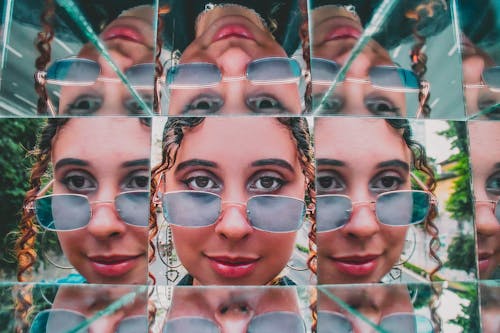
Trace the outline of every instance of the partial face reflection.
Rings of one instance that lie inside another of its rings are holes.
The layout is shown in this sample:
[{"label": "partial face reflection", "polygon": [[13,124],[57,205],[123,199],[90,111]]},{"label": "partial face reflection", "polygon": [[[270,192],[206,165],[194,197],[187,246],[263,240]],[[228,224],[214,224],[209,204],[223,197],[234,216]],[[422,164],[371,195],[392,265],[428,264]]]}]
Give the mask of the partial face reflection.
[{"label": "partial face reflection", "polygon": [[[485,52],[477,47],[464,35],[462,35],[462,53],[463,75],[464,91],[467,110],[467,115],[473,115],[500,102],[500,92],[492,89],[486,85],[482,77],[483,71],[495,65],[494,60]],[[500,117],[499,113],[500,107],[495,107],[488,113],[481,117],[487,119],[497,119]]]},{"label": "partial face reflection", "polygon": [[485,333],[495,333],[500,331],[500,287],[498,283],[495,285],[480,285],[481,308],[480,308],[482,332]]},{"label": "partial face reflection", "polygon": [[150,133],[149,128],[136,119],[131,118],[125,119],[110,118],[104,119],[90,118],[70,119],[59,131],[53,140],[52,163],[54,167],[54,177],[53,194],[77,194],[86,196],[91,204],[92,213],[88,224],[83,228],[75,230],[58,232],[58,237],[65,255],[76,269],[91,283],[145,284],[147,272],[147,228],[127,224],[122,220],[113,200],[122,192],[149,190],[149,167]]},{"label": "partial face reflection", "polygon": [[[403,285],[392,285],[388,286],[376,285],[361,288],[346,287],[331,287],[325,288],[325,291],[319,291],[318,308],[318,332],[341,332],[364,333],[375,332],[374,325],[387,325],[390,321],[396,319],[390,315],[401,315],[397,321],[399,325],[397,332],[412,332],[416,332],[414,325],[413,308],[407,288]],[[341,305],[329,296],[332,294],[341,300],[346,304]],[[352,310],[359,312],[359,315],[352,314]],[[387,330],[390,332],[396,332],[393,330]]]},{"label": "partial face reflection", "polygon": [[225,6],[216,8],[202,14],[197,25],[195,40],[185,49],[180,60],[180,64],[199,63],[206,63],[215,64],[219,69],[223,78],[222,82],[211,88],[178,88],[170,90],[169,109],[169,114],[174,115],[240,114],[245,113],[266,114],[301,113],[301,104],[298,87],[298,83],[256,84],[245,78],[248,64],[254,60],[269,57],[287,57],[286,52],[275,40],[267,28],[263,26],[259,18],[251,10],[238,6]]},{"label": "partial face reflection", "polygon": [[477,239],[479,266],[479,275],[481,279],[491,279],[500,262],[500,223],[495,215],[495,209],[496,203],[500,198],[500,123],[492,122],[469,122],[470,152],[472,167],[473,184],[475,201],[475,221],[477,233]]},{"label": "partial face reflection", "polygon": [[118,309],[107,314],[104,313],[87,327],[88,332],[101,332],[105,333],[124,332],[147,332],[148,324],[146,315],[147,301],[147,295],[131,287],[121,287],[83,286],[60,286],[53,303],[52,308],[39,314],[39,319],[45,318],[38,323],[42,325],[35,332],[45,332],[58,333],[67,332],[102,311],[125,296],[129,294],[133,296]]},{"label": "partial face reflection", "polygon": [[214,224],[205,227],[186,227],[171,225],[176,250],[182,263],[194,278],[196,283],[205,284],[239,284],[262,285],[272,281],[285,266],[292,253],[296,232],[272,232],[254,229],[248,220],[245,205],[250,198],[257,195],[281,195],[303,200],[305,193],[305,179],[299,163],[297,148],[290,131],[275,118],[206,118],[200,125],[186,131],[174,165],[166,174],[166,192],[179,191],[200,191],[214,193],[220,196],[223,202],[237,203],[233,205],[224,205],[218,219]]},{"label": "partial face reflection", "polygon": [[273,332],[305,333],[305,324],[300,315],[297,296],[295,289],[286,287],[276,288],[257,289],[251,288],[238,289],[230,288],[205,288],[201,289],[183,288],[175,288],[172,304],[163,328],[164,332],[181,333],[190,333],[207,332],[218,333]]},{"label": "partial face reflection", "polygon": [[[315,141],[317,166],[316,175],[316,187],[317,195],[330,194],[348,195],[353,202],[371,202],[376,200],[377,195],[391,191],[411,189],[409,169],[411,154],[400,133],[382,119],[318,118],[315,127]],[[318,232],[318,281],[323,284],[379,282],[382,277],[389,272],[401,255],[408,226],[390,226],[382,224],[378,221],[374,211],[370,205],[360,205],[354,207],[349,220],[342,228],[331,231]]]},{"label": "partial face reflection", "polygon": [[[370,69],[376,66],[394,66],[388,52],[374,40],[370,40],[352,63],[344,81],[337,85],[333,92],[324,97],[331,84],[315,83],[314,64],[312,60],[313,100],[314,109],[320,109],[323,114],[345,114],[391,116],[403,116],[407,114],[405,93],[387,89],[376,88],[373,81],[370,77]],[[313,31],[312,53],[314,58],[326,59],[334,62],[341,66],[347,61],[352,49],[363,33],[363,28],[360,21],[340,6],[328,6],[314,10],[312,15]],[[414,93],[407,93],[406,95],[411,95]]]},{"label": "partial face reflection", "polygon": [[[133,97],[114,71],[109,63],[91,43],[86,43],[77,55],[79,57],[96,61],[100,67],[100,78],[112,79],[107,81],[101,80],[90,86],[63,86],[60,91],[59,114],[76,115],[92,115],[96,114],[103,115],[130,115],[145,114],[137,100]],[[101,34],[100,37],[114,62],[124,72],[134,65],[154,62],[154,35],[152,25],[154,15],[152,6],[139,6],[125,12],[107,26]],[[138,93],[148,105],[152,105],[154,79],[151,72],[151,87],[138,89]],[[129,81],[133,74],[128,74]]]}]

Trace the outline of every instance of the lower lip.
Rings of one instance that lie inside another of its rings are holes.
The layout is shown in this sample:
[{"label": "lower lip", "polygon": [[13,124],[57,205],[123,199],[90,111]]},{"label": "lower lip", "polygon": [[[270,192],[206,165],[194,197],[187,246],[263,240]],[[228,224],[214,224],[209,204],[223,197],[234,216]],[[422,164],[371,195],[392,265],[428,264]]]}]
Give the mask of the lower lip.
[{"label": "lower lip", "polygon": [[103,262],[91,261],[91,265],[95,272],[103,276],[110,277],[114,277],[121,276],[125,274],[131,270],[137,265],[137,261],[139,257],[133,257],[129,259],[110,262]]},{"label": "lower lip", "polygon": [[122,39],[139,43],[143,43],[143,37],[138,31],[134,29],[129,27],[120,26],[116,26],[106,30],[102,33],[101,38],[105,41],[116,39]]},{"label": "lower lip", "polygon": [[490,266],[491,260],[488,258],[484,258],[486,259],[480,259],[478,263],[480,273],[486,273],[488,270]]},{"label": "lower lip", "polygon": [[354,276],[365,276],[370,274],[374,272],[377,266],[377,259],[376,258],[369,260],[360,262],[348,261],[341,261],[333,259],[335,267],[342,273]]},{"label": "lower lip", "polygon": [[236,278],[241,278],[246,276],[252,273],[256,269],[257,261],[258,260],[243,264],[234,264],[216,260],[212,258],[209,258],[211,268],[219,275],[225,278],[235,279]]},{"label": "lower lip", "polygon": [[361,35],[361,32],[353,27],[347,26],[341,26],[343,27],[338,27],[329,32],[325,39],[326,41],[344,39],[352,38],[353,39],[359,39]]},{"label": "lower lip", "polygon": [[252,40],[256,40],[255,39],[253,35],[250,31],[250,30],[245,27],[241,25],[235,24],[230,24],[232,25],[227,25],[218,30],[214,37],[213,36],[212,42],[214,42],[232,37]]}]

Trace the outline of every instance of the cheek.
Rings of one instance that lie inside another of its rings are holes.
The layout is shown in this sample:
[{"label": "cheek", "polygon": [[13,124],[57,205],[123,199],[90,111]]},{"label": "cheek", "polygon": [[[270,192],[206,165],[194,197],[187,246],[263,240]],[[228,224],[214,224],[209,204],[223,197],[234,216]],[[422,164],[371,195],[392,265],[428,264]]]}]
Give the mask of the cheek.
[{"label": "cheek", "polygon": [[86,237],[86,233],[83,231],[71,231],[67,232],[61,232],[57,233],[58,239],[65,256],[78,270],[76,262],[79,253],[82,249],[82,245]]},{"label": "cheek", "polygon": [[408,229],[407,227],[403,228],[391,227],[385,227],[385,225],[381,231],[384,236],[385,246],[389,260],[393,263],[388,263],[391,267],[398,260],[402,253],[405,244],[406,236]]},{"label": "cheek", "polygon": [[174,246],[177,253],[183,263],[189,260],[197,257],[204,247],[205,241],[209,239],[212,233],[214,233],[213,228],[195,228],[191,229],[173,226],[170,226],[171,228]]}]

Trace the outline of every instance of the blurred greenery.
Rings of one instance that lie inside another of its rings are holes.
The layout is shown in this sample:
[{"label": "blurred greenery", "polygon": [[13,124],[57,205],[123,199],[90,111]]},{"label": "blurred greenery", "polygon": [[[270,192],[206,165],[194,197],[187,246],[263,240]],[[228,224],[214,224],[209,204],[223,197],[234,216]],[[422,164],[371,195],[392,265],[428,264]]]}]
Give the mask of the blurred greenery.
[{"label": "blurred greenery", "polygon": [[469,274],[476,272],[476,259],[474,254],[475,252],[475,239],[473,235],[469,234],[457,234],[452,240],[448,248],[448,260],[445,264],[445,266],[454,269],[463,270]]},{"label": "blurred greenery", "polygon": [[477,284],[461,284],[461,290],[454,290],[460,298],[468,300],[467,304],[460,304],[461,310],[461,314],[456,318],[450,320],[449,322],[455,324],[459,326],[463,329],[463,332],[473,333],[474,332],[480,332],[480,325],[479,304],[478,299]]},{"label": "blurred greenery", "polygon": [[36,142],[37,133],[44,120],[32,118],[16,119],[2,118],[0,122],[0,214],[2,221],[0,224],[1,245],[0,269],[3,274],[9,276],[15,272],[16,264],[13,251],[15,238],[10,232],[15,231],[19,222],[22,205],[25,193],[28,189],[29,172],[33,161],[28,156],[28,152],[33,149]]}]

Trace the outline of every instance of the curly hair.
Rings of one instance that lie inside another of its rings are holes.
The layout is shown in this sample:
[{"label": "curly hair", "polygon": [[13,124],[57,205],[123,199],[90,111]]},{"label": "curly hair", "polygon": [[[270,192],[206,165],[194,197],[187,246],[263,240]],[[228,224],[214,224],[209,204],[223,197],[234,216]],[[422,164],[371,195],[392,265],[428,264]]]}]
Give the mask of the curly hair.
[{"label": "curly hair", "polygon": [[[306,187],[306,206],[307,204],[306,218],[310,220],[313,226],[315,226],[315,216],[314,212],[315,204],[314,176],[315,168],[313,161],[313,152],[309,130],[305,118],[297,117],[274,117],[278,122],[289,130],[296,145],[299,158],[299,162],[303,173],[305,177]],[[153,168],[151,180],[151,195],[154,196],[157,192],[161,175],[172,168],[176,161],[178,152],[181,146],[184,136],[193,128],[201,124],[206,119],[203,117],[175,117],[169,118],[164,128],[162,139],[162,159],[160,164]],[[155,259],[156,249],[154,244],[154,240],[159,230],[156,215],[156,209],[158,204],[153,197],[151,201],[149,223],[149,245],[150,249],[148,257],[151,264]],[[312,229],[310,232],[310,250],[314,250],[315,246],[312,240],[314,239]],[[149,275],[153,282],[155,282],[155,278],[150,271]]]}]

